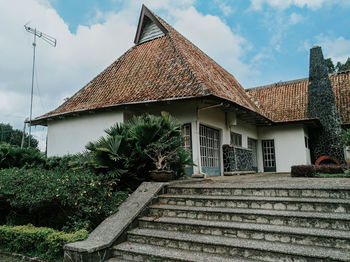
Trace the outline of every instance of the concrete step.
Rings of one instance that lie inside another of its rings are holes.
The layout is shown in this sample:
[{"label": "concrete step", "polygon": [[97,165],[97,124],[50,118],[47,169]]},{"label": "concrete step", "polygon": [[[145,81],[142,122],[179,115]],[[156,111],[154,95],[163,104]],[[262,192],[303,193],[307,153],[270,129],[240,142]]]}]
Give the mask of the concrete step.
[{"label": "concrete step", "polygon": [[200,234],[193,234],[180,232],[146,229],[135,229],[128,232],[128,241],[141,244],[152,245],[175,248],[179,250],[195,250],[199,252],[208,253],[216,255],[232,256],[265,261],[346,261],[350,261],[350,252],[345,252],[341,250],[330,248],[291,244],[280,243],[258,240],[252,240],[226,237]]},{"label": "concrete step", "polygon": [[125,242],[120,244],[113,247],[115,258],[116,259],[119,257],[132,261],[149,262],[177,262],[181,261],[192,262],[257,262],[257,260],[230,257],[188,250],[169,248],[171,247],[165,247],[146,244],[141,244],[133,242]]},{"label": "concrete step", "polygon": [[160,217],[164,216],[169,217],[185,218],[218,221],[226,221],[264,224],[285,226],[313,228],[343,230],[350,230],[350,215],[341,213],[310,212],[294,211],[280,211],[274,210],[252,209],[226,208],[185,206],[154,204],[149,209],[149,216]]},{"label": "concrete step", "polygon": [[245,208],[276,210],[307,211],[320,212],[350,213],[350,199],[315,198],[278,197],[248,196],[235,196],[189,195],[179,195],[165,194],[159,196],[159,202],[163,204],[184,206],[211,207]]},{"label": "concrete step", "polygon": [[293,227],[259,224],[216,221],[190,219],[167,217],[144,217],[139,219],[139,226],[140,228],[164,230],[197,234],[217,235],[222,236],[236,238],[251,239],[304,245],[329,247],[343,249],[347,249],[350,253],[350,233],[347,231]]},{"label": "concrete step", "polygon": [[311,186],[307,185],[303,186],[297,185],[288,186],[288,185],[281,186],[251,185],[217,184],[185,184],[183,185],[172,185],[167,188],[167,193],[177,195],[206,195],[229,196],[254,196],[277,197],[291,197],[314,198],[350,199],[350,187],[342,186]]},{"label": "concrete step", "polygon": [[109,259],[105,262],[132,262],[132,260],[127,260],[116,258],[111,258]]}]

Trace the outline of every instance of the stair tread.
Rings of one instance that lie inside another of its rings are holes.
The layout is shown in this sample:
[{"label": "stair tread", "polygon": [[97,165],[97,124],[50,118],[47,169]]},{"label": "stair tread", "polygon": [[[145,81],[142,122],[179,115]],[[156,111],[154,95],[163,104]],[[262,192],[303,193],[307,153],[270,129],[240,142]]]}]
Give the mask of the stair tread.
[{"label": "stair tread", "polygon": [[261,240],[256,240],[235,238],[231,238],[222,236],[218,236],[199,234],[194,234],[182,232],[167,231],[152,229],[143,229],[137,228],[127,232],[130,234],[147,237],[155,237],[176,240],[186,242],[199,243],[207,245],[217,245],[226,246],[234,248],[246,248],[270,252],[283,253],[293,255],[320,258],[320,259],[325,258],[343,261],[350,261],[350,252],[345,252],[339,249],[324,247],[300,245],[296,244],[272,242]]},{"label": "stair tread", "polygon": [[233,228],[250,230],[259,231],[265,231],[277,233],[284,233],[291,234],[306,235],[324,237],[329,237],[343,239],[350,239],[350,235],[348,231],[325,229],[296,227],[273,225],[264,224],[244,223],[239,222],[223,221],[203,220],[183,218],[163,217],[143,217],[138,219],[141,221],[145,221],[157,223],[162,223],[181,224],[197,226],[215,227],[224,228]]},{"label": "stair tread", "polygon": [[350,214],[342,213],[328,213],[322,212],[300,211],[274,210],[263,209],[241,208],[235,208],[203,207],[189,206],[169,205],[159,204],[155,204],[151,206],[150,205],[150,209],[165,209],[177,211],[197,211],[219,213],[246,214],[253,215],[253,214],[260,215],[280,216],[289,217],[315,218],[333,219],[348,220],[350,221]]},{"label": "stair tread", "polygon": [[201,252],[190,251],[177,249],[158,246],[145,244],[141,244],[132,242],[125,242],[120,244],[113,247],[115,249],[119,251],[124,251],[152,256],[159,257],[166,259],[172,258],[180,261],[203,262],[211,261],[212,262],[257,262],[257,260],[248,259],[240,258],[231,258],[223,256],[210,254]]},{"label": "stair tread", "polygon": [[106,261],[107,262],[131,262],[133,261],[127,260],[116,258],[111,258]]},{"label": "stair tread", "polygon": [[201,183],[203,184],[183,184],[169,185],[168,188],[179,188],[202,189],[277,189],[281,190],[288,189],[297,189],[308,190],[306,189],[315,190],[350,190],[350,185],[346,185],[324,184],[320,185],[314,184],[316,185],[304,184],[290,184],[286,185],[278,184],[277,185],[252,183],[248,184],[242,184],[220,183],[211,183],[213,184],[205,183],[207,184]]},{"label": "stair tread", "polygon": [[289,197],[275,197],[253,196],[231,196],[209,195],[180,195],[168,194],[164,194],[159,196],[161,198],[167,198],[188,199],[211,200],[242,200],[265,201],[272,201],[295,202],[300,202],[321,203],[325,203],[346,204],[350,204],[350,200],[345,199],[319,198],[311,198]]}]

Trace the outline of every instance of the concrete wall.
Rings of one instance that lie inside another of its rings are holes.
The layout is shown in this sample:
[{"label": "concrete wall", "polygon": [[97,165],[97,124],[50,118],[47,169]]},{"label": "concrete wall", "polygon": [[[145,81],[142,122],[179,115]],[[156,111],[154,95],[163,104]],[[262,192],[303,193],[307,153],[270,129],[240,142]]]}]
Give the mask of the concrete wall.
[{"label": "concrete wall", "polygon": [[48,129],[47,152],[48,156],[59,156],[81,152],[85,149],[85,146],[88,142],[96,140],[101,136],[105,135],[104,130],[118,122],[123,122],[123,114],[120,110],[115,112],[106,112],[80,116],[51,121],[48,122]]},{"label": "concrete wall", "polygon": [[259,172],[263,172],[263,164],[262,149],[261,140],[269,139],[273,139],[275,144],[276,166],[276,172],[290,172],[290,166],[295,165],[307,164],[308,162],[309,155],[307,156],[304,139],[305,134],[304,129],[302,125],[280,125],[282,126],[260,127],[258,129],[258,133],[259,137],[258,144],[258,168]]}]

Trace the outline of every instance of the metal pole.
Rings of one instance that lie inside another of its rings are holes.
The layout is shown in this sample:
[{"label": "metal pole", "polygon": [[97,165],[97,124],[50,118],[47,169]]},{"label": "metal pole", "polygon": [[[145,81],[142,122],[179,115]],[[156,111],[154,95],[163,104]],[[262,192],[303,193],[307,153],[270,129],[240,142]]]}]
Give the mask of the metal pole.
[{"label": "metal pole", "polygon": [[26,119],[24,122],[23,133],[22,133],[21,148],[25,147],[24,146],[25,135],[26,123]]},{"label": "metal pole", "polygon": [[36,29],[34,29],[34,40],[32,46],[33,44],[33,58],[32,75],[31,92],[31,96],[30,111],[29,128],[28,144],[28,148],[30,148],[31,144],[31,128],[32,114],[33,98],[34,80],[35,65],[36,43]]}]

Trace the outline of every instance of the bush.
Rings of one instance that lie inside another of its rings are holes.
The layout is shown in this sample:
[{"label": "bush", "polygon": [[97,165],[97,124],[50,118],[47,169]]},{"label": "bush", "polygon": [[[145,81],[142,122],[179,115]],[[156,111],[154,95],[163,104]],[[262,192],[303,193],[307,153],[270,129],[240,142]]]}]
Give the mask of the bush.
[{"label": "bush", "polygon": [[339,141],[340,139],[340,144],[342,147],[346,146],[350,146],[350,129],[343,129],[340,134]]},{"label": "bush", "polygon": [[26,165],[34,166],[36,165],[40,165],[44,163],[44,156],[39,150],[31,148],[21,148],[16,146],[12,146],[8,144],[0,144],[0,169],[4,168],[21,167],[22,167]]},{"label": "bush", "polygon": [[177,178],[183,176],[185,171],[185,165],[191,165],[190,153],[182,147],[183,141],[182,142],[181,125],[167,113],[162,113],[161,117],[146,114],[132,118],[129,122],[115,125],[105,130],[107,137],[102,137],[96,142],[90,142],[86,147],[89,151],[91,159],[87,161],[96,169],[105,173],[111,180],[116,179],[120,180],[119,184],[125,188],[135,189],[141,182],[149,179],[149,171],[156,169],[155,161],[152,160],[153,155],[150,149],[161,148],[162,157],[169,155],[169,152],[174,152],[167,158],[165,164],[163,157],[162,167],[166,166],[170,170],[174,171]]},{"label": "bush", "polygon": [[67,233],[54,230],[50,228],[40,227],[35,227],[31,225],[23,226],[4,226],[0,226],[0,248],[12,252],[17,252],[33,256],[35,256],[47,259],[55,259],[63,256],[63,246],[67,243],[83,240],[88,236],[88,232],[84,229],[71,233]]},{"label": "bush", "polygon": [[296,165],[291,167],[291,176],[294,177],[314,177],[316,172],[315,166],[313,165]]},{"label": "bush", "polygon": [[319,173],[336,174],[344,173],[344,167],[340,165],[317,165],[316,168],[316,172]]},{"label": "bush", "polygon": [[83,228],[94,228],[104,219],[109,215],[117,211],[119,206],[128,196],[127,192],[119,191],[115,191],[116,181],[112,182],[106,178],[103,174],[97,174],[87,169],[81,170],[75,170],[63,169],[59,167],[47,170],[41,167],[28,169],[20,168],[4,169],[0,170],[0,222],[15,225],[21,225],[30,223],[36,226],[48,226],[59,230],[72,231]]},{"label": "bush", "polygon": [[294,177],[315,177],[316,173],[333,174],[337,174],[344,173],[344,167],[339,165],[299,165],[295,166],[291,166],[291,176]]}]

